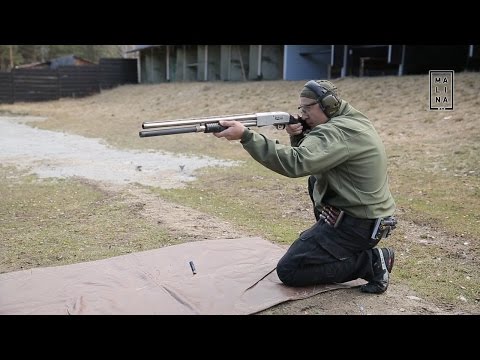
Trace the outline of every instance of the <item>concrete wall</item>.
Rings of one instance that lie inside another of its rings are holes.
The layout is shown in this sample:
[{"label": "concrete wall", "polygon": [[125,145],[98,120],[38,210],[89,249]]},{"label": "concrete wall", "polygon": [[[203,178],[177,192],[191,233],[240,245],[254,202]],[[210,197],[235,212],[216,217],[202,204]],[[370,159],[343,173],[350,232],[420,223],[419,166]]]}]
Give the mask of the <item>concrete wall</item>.
[{"label": "concrete wall", "polygon": [[141,52],[140,58],[141,70],[141,79],[142,83],[158,83],[166,81],[166,68],[165,53],[165,49],[161,48],[150,48],[145,51]]},{"label": "concrete wall", "polygon": [[[220,65],[221,53],[220,45],[198,45],[198,73],[197,80],[202,81],[216,81],[221,79],[220,69]],[[205,74],[205,58],[207,61],[207,74]]]},{"label": "concrete wall", "polygon": [[[275,80],[282,79],[283,73],[283,45],[265,45],[261,46],[257,45],[170,45],[146,49],[140,53],[141,83],[156,83],[170,81],[217,81],[222,80],[226,81],[265,80]],[[261,49],[261,58],[258,57]],[[169,60],[167,64],[167,53]],[[207,60],[207,66],[204,65]],[[257,75],[260,70],[260,76]]]},{"label": "concrete wall", "polygon": [[166,49],[165,60],[167,63],[167,53],[168,55],[168,66],[166,63],[166,69],[165,76],[167,76],[167,72],[168,72],[168,76],[167,81],[179,81],[177,77],[176,51],[175,46],[168,46],[168,52]]},{"label": "concrete wall", "polygon": [[183,58],[185,62],[183,65],[184,71],[183,77],[183,81],[197,81],[198,79],[197,75],[198,67],[198,45],[186,45],[185,48],[185,53]]},{"label": "concrete wall", "polygon": [[182,46],[179,46],[175,47],[175,52],[176,56],[175,61],[175,68],[176,70],[175,81],[183,81],[184,79],[185,68],[184,65],[184,57],[186,45]]},{"label": "concrete wall", "polygon": [[298,80],[321,79],[326,79],[330,77],[329,72],[331,60],[331,45],[285,45],[284,66],[284,71],[283,80]]},{"label": "concrete wall", "polygon": [[249,72],[249,61],[250,57],[249,55],[250,45],[222,45],[220,50],[221,62],[220,68],[221,80],[230,81],[239,81],[248,80]]},{"label": "concrete wall", "polygon": [[251,45],[249,53],[249,65],[250,63],[248,79],[251,80],[281,80],[283,76],[284,50],[284,45]]}]

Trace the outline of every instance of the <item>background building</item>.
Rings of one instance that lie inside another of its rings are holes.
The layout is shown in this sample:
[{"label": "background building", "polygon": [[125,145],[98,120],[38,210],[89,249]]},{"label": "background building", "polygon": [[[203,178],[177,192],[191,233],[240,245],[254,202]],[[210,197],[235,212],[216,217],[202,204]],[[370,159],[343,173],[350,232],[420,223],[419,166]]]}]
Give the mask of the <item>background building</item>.
[{"label": "background building", "polygon": [[478,71],[480,67],[480,53],[478,45],[435,46],[387,45],[137,45],[130,53],[138,53],[139,83],[155,83],[175,81],[241,81],[264,80],[301,80],[315,78],[332,78],[352,76],[404,75],[428,73],[429,70],[445,69],[458,71],[471,70]]}]

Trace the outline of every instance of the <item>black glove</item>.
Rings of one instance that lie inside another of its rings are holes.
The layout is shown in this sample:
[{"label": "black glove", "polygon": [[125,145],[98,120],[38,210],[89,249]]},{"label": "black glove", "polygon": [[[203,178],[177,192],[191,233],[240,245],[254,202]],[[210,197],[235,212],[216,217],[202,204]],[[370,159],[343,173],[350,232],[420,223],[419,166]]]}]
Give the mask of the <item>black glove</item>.
[{"label": "black glove", "polygon": [[305,120],[302,119],[301,115],[297,115],[299,116],[296,118],[292,115],[290,115],[290,124],[294,124],[301,123],[302,125],[302,135],[305,135],[310,129]]}]

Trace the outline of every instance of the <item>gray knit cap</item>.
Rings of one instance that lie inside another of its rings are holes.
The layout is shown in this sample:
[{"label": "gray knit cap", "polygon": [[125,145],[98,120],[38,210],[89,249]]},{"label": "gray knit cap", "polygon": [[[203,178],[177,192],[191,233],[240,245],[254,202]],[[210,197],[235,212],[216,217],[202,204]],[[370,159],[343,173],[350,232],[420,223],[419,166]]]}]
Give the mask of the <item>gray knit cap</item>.
[{"label": "gray knit cap", "polygon": [[[315,82],[333,93],[336,97],[340,99],[338,94],[338,90],[336,86],[331,82],[327,80],[315,80]],[[311,90],[308,88],[304,86],[300,94],[300,97],[304,97],[312,99],[317,100],[318,96]]]}]

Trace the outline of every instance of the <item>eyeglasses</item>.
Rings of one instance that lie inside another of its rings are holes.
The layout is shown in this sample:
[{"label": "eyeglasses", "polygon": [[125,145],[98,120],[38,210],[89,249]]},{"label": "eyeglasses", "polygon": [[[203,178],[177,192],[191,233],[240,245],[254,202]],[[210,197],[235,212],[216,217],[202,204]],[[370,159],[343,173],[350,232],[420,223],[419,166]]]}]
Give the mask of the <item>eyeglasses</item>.
[{"label": "eyeglasses", "polygon": [[297,110],[301,110],[302,113],[307,113],[310,109],[310,107],[316,104],[318,104],[317,100],[316,102],[315,102],[308,104],[298,106]]}]

